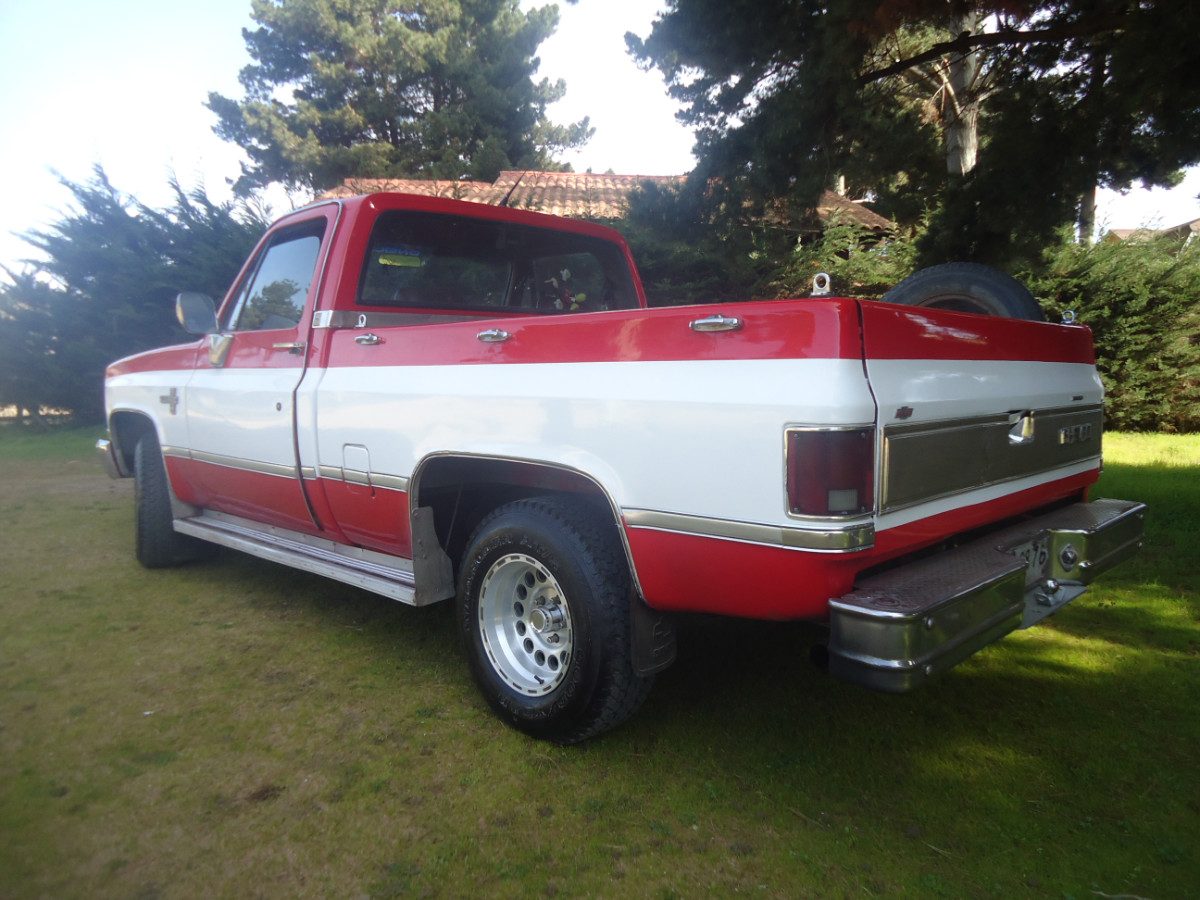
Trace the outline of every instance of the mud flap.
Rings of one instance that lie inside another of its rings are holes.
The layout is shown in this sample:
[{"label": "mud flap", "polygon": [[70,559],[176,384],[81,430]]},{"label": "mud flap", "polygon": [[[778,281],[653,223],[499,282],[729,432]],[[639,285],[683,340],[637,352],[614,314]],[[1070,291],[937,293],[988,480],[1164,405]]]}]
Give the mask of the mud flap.
[{"label": "mud flap", "polygon": [[666,614],[653,610],[638,596],[631,599],[631,627],[630,631],[633,669],[640,676],[647,676],[667,668],[676,659],[676,638],[674,624]]},{"label": "mud flap", "polygon": [[435,532],[433,511],[432,507],[419,507],[411,513],[413,560],[413,573],[415,581],[415,605],[423,606],[453,597],[455,593],[454,575],[452,562],[442,547]]}]

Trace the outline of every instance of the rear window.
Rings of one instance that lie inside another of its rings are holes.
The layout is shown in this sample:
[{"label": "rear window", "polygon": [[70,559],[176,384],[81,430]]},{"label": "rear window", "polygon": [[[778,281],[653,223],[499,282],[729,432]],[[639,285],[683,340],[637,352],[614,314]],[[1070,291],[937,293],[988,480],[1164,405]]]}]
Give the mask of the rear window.
[{"label": "rear window", "polygon": [[634,308],[638,304],[626,261],[618,246],[600,239],[537,228],[438,214],[397,211],[381,214],[373,230],[360,284],[359,307],[472,310],[518,309],[531,312],[560,313]]}]

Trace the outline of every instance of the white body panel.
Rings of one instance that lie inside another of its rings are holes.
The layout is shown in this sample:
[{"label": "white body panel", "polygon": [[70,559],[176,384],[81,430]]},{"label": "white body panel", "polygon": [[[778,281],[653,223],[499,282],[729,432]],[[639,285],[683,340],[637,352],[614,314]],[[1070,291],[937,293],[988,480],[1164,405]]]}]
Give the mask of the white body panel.
[{"label": "white body panel", "polygon": [[[160,446],[184,448],[190,446],[185,405],[188,384],[193,374],[191,370],[163,370],[122,374],[105,381],[106,409],[143,413],[156,426]],[[175,390],[173,411],[171,389]]]},{"label": "white body panel", "polygon": [[[866,365],[880,411],[879,423],[881,427],[900,421],[895,415],[902,407],[913,410],[905,422],[934,422],[1029,410],[1097,406],[1103,402],[1103,386],[1094,367],[1087,364],[1020,361],[908,360],[870,359]],[[877,532],[994,499],[1098,468],[1099,458],[925,502],[875,517]]]},{"label": "white body panel", "polygon": [[293,425],[293,392],[304,370],[300,366],[284,368],[197,369],[189,384],[186,408],[192,451],[292,468],[296,465]]},{"label": "white body panel", "polygon": [[788,360],[431,366],[310,370],[300,391],[301,465],[342,466],[344,444],[367,446],[374,471],[408,477],[429,454],[456,452],[549,462],[584,472],[600,483],[619,506],[745,521],[787,524],[782,452],[785,424],[871,423],[876,415],[859,360]]},{"label": "white body panel", "polygon": [[[1093,367],[1084,364],[980,361],[870,360],[870,388],[859,360],[812,360],[562,363],[308,369],[296,394],[298,434],[293,444],[291,402],[301,367],[135,373],[109,381],[110,406],[144,411],[159,424],[162,445],[254,463],[294,467],[297,443],[304,472],[346,465],[346,445],[366,448],[372,472],[408,479],[428,455],[451,452],[547,462],[583,472],[597,481],[619,507],[734,521],[792,526],[801,524],[787,515],[783,470],[783,432],[787,425],[871,424],[879,404],[881,426],[903,405],[913,408],[912,422],[965,418],[1008,410],[1098,404],[1103,390]],[[887,529],[1096,468],[1094,460],[944,498],[876,517],[876,529]],[[171,416],[163,397],[171,385],[179,386],[178,415]]]},{"label": "white body panel", "polygon": [[1094,367],[1087,364],[1014,361],[914,360],[867,360],[867,370],[880,410],[880,425],[892,423],[895,410],[906,405],[915,411],[910,421],[932,421],[963,418],[1013,410],[1095,405],[1103,401],[1103,386]]}]

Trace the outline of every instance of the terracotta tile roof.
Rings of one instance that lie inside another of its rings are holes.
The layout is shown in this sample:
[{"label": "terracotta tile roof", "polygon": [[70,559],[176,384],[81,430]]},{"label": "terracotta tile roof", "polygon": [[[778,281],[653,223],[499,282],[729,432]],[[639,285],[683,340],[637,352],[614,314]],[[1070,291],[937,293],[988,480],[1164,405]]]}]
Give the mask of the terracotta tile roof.
[{"label": "terracotta tile roof", "polygon": [[[622,218],[627,214],[630,194],[645,181],[665,185],[683,184],[685,175],[664,176],[504,170],[494,183],[471,181],[351,178],[338,187],[320,195],[318,199],[388,191],[443,197],[521,209],[567,217],[606,219]],[[817,216],[823,222],[835,213],[873,230],[892,230],[894,223],[857,202],[825,190],[817,206]]]},{"label": "terracotta tile roof", "polygon": [[654,176],[534,171],[503,171],[495,182],[496,188],[502,190],[500,201],[507,195],[507,206],[568,217],[605,218],[622,218],[627,213],[629,198],[635,189],[646,181],[667,185],[684,183],[686,176]]},{"label": "terracotta tile roof", "polygon": [[817,206],[818,217],[823,222],[835,215],[873,230],[891,231],[895,226],[894,222],[868,208],[860,201],[854,201],[827,189],[822,195]]},{"label": "terracotta tile roof", "polygon": [[1173,226],[1159,229],[1144,227],[1133,229],[1110,229],[1103,234],[1104,241],[1126,241],[1130,240],[1141,241],[1168,236],[1180,239],[1191,240],[1200,235],[1200,219],[1195,219]]},{"label": "terracotta tile roof", "polygon": [[479,199],[480,195],[490,192],[495,188],[491,182],[417,179],[367,178],[349,178],[337,187],[318,195],[316,199],[325,199],[380,192],[397,192],[454,199],[471,200],[479,202],[489,202]]}]

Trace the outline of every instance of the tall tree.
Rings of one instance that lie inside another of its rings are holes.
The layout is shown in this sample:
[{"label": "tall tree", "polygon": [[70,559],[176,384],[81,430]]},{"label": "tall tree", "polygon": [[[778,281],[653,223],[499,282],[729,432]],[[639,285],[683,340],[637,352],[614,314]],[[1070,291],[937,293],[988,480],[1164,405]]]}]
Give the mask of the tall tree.
[{"label": "tall tree", "polygon": [[217,134],[243,147],[250,158],[237,185],[242,192],[274,181],[311,190],[329,187],[348,177],[416,177],[491,180],[504,168],[558,169],[553,154],[583,144],[592,134],[587,118],[564,127],[548,121],[545,108],[565,94],[564,81],[533,80],[539,64],[535,51],[557,26],[557,7],[551,6],[521,12],[517,0],[252,0],[252,17],[258,27],[242,30],[253,63],[242,69],[243,101],[211,93],[208,106],[218,115]]},{"label": "tall tree", "polygon": [[[683,119],[698,128],[699,177],[754,198],[811,204],[832,173],[846,173],[852,191],[907,196],[911,201],[887,212],[911,216],[913,195],[920,195],[933,215],[925,259],[1026,257],[1082,212],[1096,185],[1116,187],[1171,184],[1180,168],[1200,161],[1200,73],[1194,63],[1194,35],[1200,32],[1200,4],[1150,0],[844,0],[672,0],[645,39],[628,35],[631,50],[641,63],[661,69],[673,95],[685,103]],[[923,79],[936,82],[924,101],[914,102],[913,85]]]},{"label": "tall tree", "polygon": [[41,406],[70,410],[78,421],[90,422],[102,419],[104,367],[121,356],[188,338],[174,321],[172,301],[177,291],[195,290],[219,296],[224,293],[267,223],[264,211],[250,204],[214,204],[199,187],[189,192],[173,181],[174,203],[166,209],[154,209],[120,193],[98,166],[88,183],[63,182],[72,193],[76,208],[50,227],[25,238],[46,256],[22,273],[8,272],[12,284],[0,284],[0,404],[14,404],[34,412]]}]

